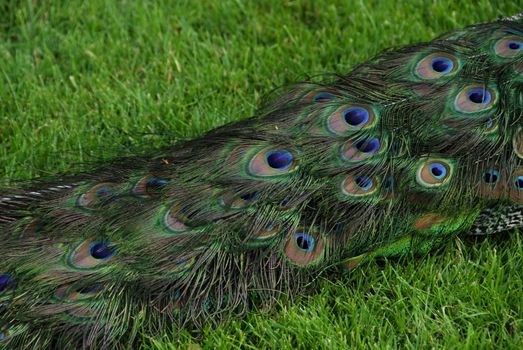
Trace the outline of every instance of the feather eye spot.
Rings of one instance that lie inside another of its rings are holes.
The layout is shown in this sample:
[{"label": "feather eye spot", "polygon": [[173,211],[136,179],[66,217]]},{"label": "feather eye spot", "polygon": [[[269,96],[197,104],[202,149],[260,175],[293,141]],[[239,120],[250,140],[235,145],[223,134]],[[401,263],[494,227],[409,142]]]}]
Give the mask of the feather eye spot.
[{"label": "feather eye spot", "polygon": [[10,289],[14,286],[16,280],[15,279],[12,275],[7,273],[4,273],[0,275],[0,293],[4,292]]},{"label": "feather eye spot", "polygon": [[320,87],[316,86],[316,88],[309,90],[303,94],[300,99],[304,102],[309,103],[316,103],[320,104],[323,103],[327,103],[336,99],[335,91],[327,87]]},{"label": "feather eye spot", "polygon": [[295,242],[297,247],[301,250],[306,252],[310,252],[314,250],[315,242],[314,237],[313,237],[307,233],[301,232],[295,234]]},{"label": "feather eye spot", "polygon": [[132,193],[137,196],[145,198],[149,198],[155,195],[159,194],[160,190],[166,185],[170,182],[166,179],[158,176],[146,175],[137,182],[132,189]]},{"label": "feather eye spot", "polygon": [[96,196],[99,198],[109,197],[113,192],[113,190],[112,186],[104,186],[97,189],[96,190]]},{"label": "feather eye spot", "polygon": [[342,193],[348,196],[352,197],[356,197],[367,196],[375,193],[378,187],[377,180],[367,176],[357,176],[349,175],[342,181],[341,185],[341,189]]},{"label": "feather eye spot", "polygon": [[513,58],[519,56],[523,51],[523,39],[518,36],[513,35],[502,38],[495,43],[494,48],[495,54],[503,58]]},{"label": "feather eye spot", "polygon": [[484,132],[487,133],[491,133],[497,130],[498,124],[497,120],[496,120],[492,118],[488,118],[485,124],[484,128]]},{"label": "feather eye spot", "polygon": [[253,157],[249,163],[248,168],[249,173],[255,176],[276,176],[286,174],[295,169],[297,165],[296,153],[290,149],[281,147],[283,148],[268,148],[259,152]]},{"label": "feather eye spot", "polygon": [[453,68],[454,64],[451,60],[445,57],[437,57],[432,60],[431,65],[432,69],[436,72],[442,74],[446,74],[450,72]]},{"label": "feather eye spot", "polygon": [[90,285],[86,285],[79,287],[72,285],[67,284],[58,288],[55,293],[55,297],[60,300],[68,302],[75,302],[80,300],[84,300],[93,298],[100,294],[103,290],[103,286],[99,284]]},{"label": "feather eye spot", "polygon": [[303,266],[318,262],[323,255],[324,249],[324,243],[322,238],[316,233],[300,228],[295,231],[291,231],[284,248],[284,252],[287,258],[294,264]]},{"label": "feather eye spot", "polygon": [[364,125],[368,122],[370,117],[369,112],[368,110],[362,107],[354,106],[356,107],[351,107],[344,111],[343,114],[344,119],[346,123],[354,127],[360,127]]},{"label": "feather eye spot", "polygon": [[477,85],[471,86],[461,90],[457,95],[455,99],[454,105],[457,110],[464,113],[472,113],[484,111],[489,109],[493,106],[497,99],[496,94],[494,90],[488,87]]},{"label": "feather eye spot", "polygon": [[481,181],[478,187],[478,193],[480,197],[485,198],[494,199],[501,198],[506,195],[506,181],[502,181],[502,177],[501,172],[497,166],[493,165],[492,168],[487,168],[481,175]]},{"label": "feather eye spot", "polygon": [[511,178],[512,185],[509,188],[509,195],[510,199],[517,203],[522,204],[523,204],[523,168],[519,168]]},{"label": "feather eye spot", "polygon": [[186,270],[192,267],[194,264],[196,260],[196,258],[194,257],[187,257],[189,258],[184,258],[177,260],[174,264],[174,271]]},{"label": "feather eye spot", "polygon": [[110,258],[114,255],[114,247],[109,244],[111,243],[107,242],[95,241],[91,243],[90,248],[90,253],[92,257],[98,260],[106,260]]},{"label": "feather eye spot", "polygon": [[8,343],[11,338],[14,334],[11,333],[10,329],[0,329],[0,345]]},{"label": "feather eye spot", "polygon": [[339,108],[326,119],[326,128],[331,132],[339,135],[370,127],[375,124],[376,116],[375,112],[370,106],[351,104]]},{"label": "feather eye spot", "polygon": [[485,183],[491,185],[495,185],[499,180],[500,175],[499,171],[498,171],[494,169],[490,169],[484,172],[483,179]]},{"label": "feather eye spot", "polygon": [[268,239],[273,237],[279,232],[280,226],[281,225],[273,224],[269,224],[261,230],[257,232],[255,237],[259,240],[263,240]]},{"label": "feather eye spot", "polygon": [[435,187],[440,186],[444,184],[451,178],[452,168],[451,164],[444,160],[430,160],[422,162],[417,171],[416,175],[416,179],[418,183],[426,187]]},{"label": "feather eye spot", "polygon": [[516,189],[520,191],[522,191],[523,189],[523,175],[522,177],[521,175],[517,177],[514,184]]},{"label": "feather eye spot", "polygon": [[447,171],[446,167],[443,164],[436,162],[429,165],[429,170],[433,177],[437,179],[441,179],[445,177],[447,175]]},{"label": "feather eye spot", "polygon": [[168,183],[168,180],[166,179],[155,176],[153,176],[147,180],[147,187],[154,188],[162,187]]},{"label": "feather eye spot", "polygon": [[179,233],[184,232],[189,230],[189,227],[182,222],[177,216],[178,211],[177,207],[174,207],[169,210],[163,216],[163,224],[165,228],[171,232],[175,233]]},{"label": "feather eye spot", "polygon": [[45,225],[43,221],[37,218],[35,218],[28,223],[23,230],[23,234],[31,235],[38,234],[42,232]]},{"label": "feather eye spot", "polygon": [[370,177],[362,176],[360,176],[355,178],[355,182],[358,187],[362,190],[366,191],[370,189],[373,185],[372,179],[368,178]]},{"label": "feather eye spot", "polygon": [[314,94],[312,98],[313,102],[319,102],[319,103],[323,102],[327,102],[334,99],[336,97],[332,94],[327,92],[321,92]]},{"label": "feather eye spot", "polygon": [[354,141],[355,140],[349,140],[345,142],[345,143],[341,145],[341,158],[346,161],[360,161],[366,159],[375,155],[383,148],[382,142],[377,138],[365,138]]},{"label": "feather eye spot", "polygon": [[357,141],[355,145],[357,149],[361,152],[369,154],[373,154],[379,150],[381,145],[379,139],[377,138],[373,138],[369,139],[364,139]]},{"label": "feather eye spot", "polygon": [[473,103],[478,104],[482,104],[484,105],[490,103],[491,99],[491,95],[489,91],[484,89],[478,88],[473,88],[468,91],[467,94],[468,99]]},{"label": "feather eye spot", "polygon": [[293,160],[293,156],[289,151],[285,150],[274,150],[276,151],[271,151],[267,153],[266,158],[267,164],[273,169],[281,171],[289,168],[292,164]]},{"label": "feather eye spot", "polygon": [[104,183],[100,183],[96,185],[91,188],[86,192],[78,197],[76,201],[77,206],[87,209],[93,209],[94,207],[102,202],[107,200],[114,196],[116,189],[114,183],[110,182],[106,182]]},{"label": "feather eye spot", "polygon": [[227,209],[239,209],[251,206],[259,197],[259,192],[252,192],[243,194],[238,196],[238,195],[232,192],[228,192],[222,196],[219,202],[221,206]]},{"label": "feather eye spot", "polygon": [[418,62],[415,68],[415,73],[419,78],[429,80],[436,79],[453,75],[458,71],[459,67],[459,61],[454,55],[446,53],[434,53],[425,57]]},{"label": "feather eye spot", "polygon": [[86,269],[97,268],[108,263],[116,254],[116,247],[111,242],[105,241],[100,241],[92,239],[88,239],[77,246],[69,256],[67,260],[70,266],[80,269]]},{"label": "feather eye spot", "polygon": [[252,201],[258,198],[259,194],[258,192],[252,192],[240,196],[241,199],[245,201]]},{"label": "feather eye spot", "polygon": [[98,284],[96,284],[94,285],[81,287],[76,290],[77,293],[83,296],[91,296],[98,293],[98,292],[102,290],[102,286]]}]

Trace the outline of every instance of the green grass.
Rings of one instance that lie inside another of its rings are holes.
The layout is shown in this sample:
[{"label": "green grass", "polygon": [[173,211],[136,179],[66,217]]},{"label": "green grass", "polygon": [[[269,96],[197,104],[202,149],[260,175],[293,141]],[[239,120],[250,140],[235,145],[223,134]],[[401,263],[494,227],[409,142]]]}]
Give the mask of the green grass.
[{"label": "green grass", "polygon": [[[326,71],[344,72],[386,48],[428,40],[443,32],[466,25],[516,13],[523,8],[521,1],[414,1],[395,3],[391,1],[302,1],[182,0],[145,2],[131,1],[20,1],[0,2],[0,178],[11,179],[26,178],[74,169],[74,164],[165,146],[175,141],[195,137],[214,127],[250,116],[264,95],[273,88]],[[201,339],[191,339],[187,333],[167,330],[162,337],[150,338],[143,333],[146,349],[184,348],[198,344],[204,348],[437,348],[523,348],[523,244],[520,233],[508,237],[489,238],[478,242],[456,240],[424,259],[407,259],[365,266],[351,274],[322,282],[322,289],[312,296],[268,314],[253,313],[244,321],[234,321],[215,329],[207,328]]]}]

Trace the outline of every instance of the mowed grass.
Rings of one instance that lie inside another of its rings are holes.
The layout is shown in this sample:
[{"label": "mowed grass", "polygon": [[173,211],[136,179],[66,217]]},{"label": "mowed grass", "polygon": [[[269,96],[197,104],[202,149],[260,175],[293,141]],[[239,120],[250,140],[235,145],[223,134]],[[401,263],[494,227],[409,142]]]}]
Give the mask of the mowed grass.
[{"label": "mowed grass", "polygon": [[[185,1],[0,1],[0,179],[23,179],[77,169],[77,164],[145,151],[196,137],[215,127],[250,116],[266,94],[276,87],[325,72],[343,72],[387,48],[428,40],[448,30],[517,13],[523,9],[521,1],[363,1],[240,1]],[[216,328],[208,327],[200,338],[192,338],[188,332],[166,329],[162,336],[143,335],[145,349],[208,348],[325,348],[429,348],[458,349],[523,348],[523,243],[520,233],[483,239],[457,239],[424,258],[409,258],[364,266],[345,276],[334,276],[322,282],[320,290],[289,305],[279,307],[268,314],[252,313],[244,320],[236,320]]]}]

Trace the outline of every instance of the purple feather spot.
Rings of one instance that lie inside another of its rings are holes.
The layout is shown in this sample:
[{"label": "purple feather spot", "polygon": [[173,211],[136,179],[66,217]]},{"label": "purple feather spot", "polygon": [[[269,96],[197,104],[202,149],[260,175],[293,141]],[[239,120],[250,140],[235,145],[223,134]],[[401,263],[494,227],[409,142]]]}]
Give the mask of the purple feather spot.
[{"label": "purple feather spot", "polygon": [[474,103],[477,104],[488,104],[491,100],[491,96],[490,92],[486,89],[478,88],[474,88],[469,91],[467,95],[469,100]]},{"label": "purple feather spot", "polygon": [[11,275],[7,273],[5,273],[0,275],[0,292],[2,292],[12,287],[15,281],[15,278]]},{"label": "purple feather spot", "polygon": [[523,190],[523,176],[518,176],[518,177],[515,182],[515,185],[518,190]]},{"label": "purple feather spot", "polygon": [[248,193],[241,196],[239,197],[243,200],[247,201],[251,201],[257,198],[258,196],[258,192],[251,192],[253,193]]},{"label": "purple feather spot", "polygon": [[355,181],[358,187],[363,190],[367,190],[371,188],[373,184],[372,180],[368,177],[364,176],[360,176],[356,178]]},{"label": "purple feather spot", "polygon": [[436,72],[443,74],[449,73],[453,68],[453,63],[450,59],[442,57],[438,57],[433,60],[431,65],[433,70]]},{"label": "purple feather spot", "polygon": [[313,250],[315,245],[315,239],[310,235],[306,233],[302,232],[298,233],[297,232],[295,238],[296,240],[296,245],[297,245],[299,249],[309,252]]},{"label": "purple feather spot", "polygon": [[334,95],[331,94],[326,92],[321,92],[314,95],[313,100],[315,102],[326,102],[330,100],[334,99]]},{"label": "purple feather spot", "polygon": [[369,114],[367,110],[361,107],[352,107],[343,112],[343,115],[345,120],[349,125],[354,126],[359,126],[363,125],[368,122],[369,118]]},{"label": "purple feather spot", "polygon": [[109,247],[109,242],[95,242],[91,245],[90,249],[90,253],[93,258],[102,260],[110,258],[114,253],[113,249],[110,245]]},{"label": "purple feather spot", "polygon": [[97,292],[102,289],[102,286],[100,285],[92,285],[94,286],[90,286],[79,288],[77,291],[78,293],[83,295]]},{"label": "purple feather spot", "polygon": [[356,143],[356,148],[360,151],[364,153],[374,153],[379,150],[380,146],[380,142],[378,138],[374,138],[370,139],[365,139],[361,140]]},{"label": "purple feather spot", "polygon": [[267,154],[266,159],[269,166],[274,169],[279,170],[284,170],[291,166],[293,161],[293,156],[289,151],[283,150],[278,150],[276,151],[272,151]]},{"label": "purple feather spot", "polygon": [[439,163],[431,163],[429,167],[431,173],[436,179],[440,179],[444,178],[447,174],[447,170],[443,164]]},{"label": "purple feather spot", "polygon": [[490,184],[496,184],[499,178],[499,172],[496,170],[487,170],[484,174],[484,179],[485,183]]}]

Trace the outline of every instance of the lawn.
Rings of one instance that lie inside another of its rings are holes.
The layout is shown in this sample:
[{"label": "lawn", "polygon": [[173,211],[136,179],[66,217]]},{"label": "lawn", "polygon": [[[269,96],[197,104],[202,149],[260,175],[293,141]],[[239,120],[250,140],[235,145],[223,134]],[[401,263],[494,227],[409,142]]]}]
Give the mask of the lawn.
[{"label": "lawn", "polygon": [[[196,137],[215,127],[251,116],[266,94],[276,87],[325,72],[344,72],[387,48],[428,40],[448,30],[517,13],[523,9],[523,1],[371,1],[194,0],[152,1],[19,1],[0,2],[0,179],[21,179],[61,172],[72,172],[86,162],[139,152]],[[252,313],[244,320],[233,321],[216,328],[207,327],[200,338],[191,338],[188,333],[169,329],[160,337],[143,336],[145,349],[206,348],[340,348],[429,348],[456,349],[523,348],[523,239],[518,232],[484,239],[456,239],[422,259],[411,258],[367,265],[346,276],[336,276],[321,282],[321,290],[290,305],[282,305],[269,314]]]}]

